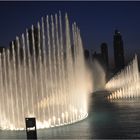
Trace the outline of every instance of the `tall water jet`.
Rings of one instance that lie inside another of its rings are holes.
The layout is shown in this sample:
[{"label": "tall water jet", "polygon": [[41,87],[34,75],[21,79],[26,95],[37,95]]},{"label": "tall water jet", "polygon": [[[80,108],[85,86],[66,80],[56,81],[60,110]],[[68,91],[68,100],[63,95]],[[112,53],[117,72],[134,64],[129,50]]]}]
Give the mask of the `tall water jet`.
[{"label": "tall water jet", "polygon": [[38,22],[36,26],[32,25],[30,29],[26,29],[26,34],[23,33],[21,37],[16,37],[16,40],[12,42],[10,48],[4,49],[0,56],[0,96],[1,94],[0,111],[1,115],[0,120],[0,125],[1,129],[16,130],[20,130],[25,128],[24,123],[24,119],[27,117],[36,117],[37,123],[37,129],[53,127],[73,123],[83,119],[88,116],[87,109],[87,94],[89,90],[88,84],[85,83],[86,79],[86,67],[83,52],[83,47],[79,29],[75,22],[72,26],[72,31],[69,26],[69,22],[67,14],[65,16],[65,28],[64,30],[61,14],[59,11],[59,17],[57,14],[44,17],[46,18],[41,18],[41,22]]},{"label": "tall water jet", "polygon": [[127,98],[131,98],[140,97],[140,79],[139,75],[138,62],[136,54],[135,57],[132,62],[117,74],[110,80],[107,82],[106,87],[107,90],[111,91],[111,94],[107,97],[110,99],[116,99]]}]

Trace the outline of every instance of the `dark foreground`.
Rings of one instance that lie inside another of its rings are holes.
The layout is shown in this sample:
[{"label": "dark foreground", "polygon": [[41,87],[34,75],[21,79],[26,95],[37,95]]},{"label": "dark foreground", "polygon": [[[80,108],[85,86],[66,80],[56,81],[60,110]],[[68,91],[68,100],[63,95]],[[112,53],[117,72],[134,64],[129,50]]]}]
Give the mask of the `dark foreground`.
[{"label": "dark foreground", "polygon": [[[140,139],[140,99],[120,100],[112,101],[108,101],[105,97],[107,93],[105,92],[96,92],[91,96],[90,101],[89,114],[88,118],[78,123],[66,126],[57,128],[46,129],[42,130],[38,130],[38,138],[41,139],[99,139],[110,139],[108,138],[115,139],[126,138],[133,139],[135,138]],[[0,131],[0,138],[5,139],[12,139],[10,138],[17,139],[25,139],[26,137],[25,131]]]}]

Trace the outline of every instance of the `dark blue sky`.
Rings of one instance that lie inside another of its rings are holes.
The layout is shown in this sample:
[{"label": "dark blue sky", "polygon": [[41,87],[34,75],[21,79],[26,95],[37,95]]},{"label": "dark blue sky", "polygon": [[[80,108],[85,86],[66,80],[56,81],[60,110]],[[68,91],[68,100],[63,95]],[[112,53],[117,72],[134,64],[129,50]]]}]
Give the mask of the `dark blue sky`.
[{"label": "dark blue sky", "polygon": [[35,24],[43,16],[47,14],[53,14],[61,10],[63,15],[66,11],[68,14],[71,22],[76,21],[79,27],[80,27],[81,33],[85,47],[91,49],[99,51],[99,47],[102,42],[108,42],[109,52],[112,57],[113,55],[113,36],[115,28],[119,29],[123,37],[124,43],[125,57],[132,56],[132,54],[136,52],[140,52],[140,2],[93,2],[95,1],[89,2],[49,2],[0,2],[0,45],[8,45],[11,40],[15,39],[15,36],[20,34],[25,31],[26,28],[31,26],[31,24]]}]

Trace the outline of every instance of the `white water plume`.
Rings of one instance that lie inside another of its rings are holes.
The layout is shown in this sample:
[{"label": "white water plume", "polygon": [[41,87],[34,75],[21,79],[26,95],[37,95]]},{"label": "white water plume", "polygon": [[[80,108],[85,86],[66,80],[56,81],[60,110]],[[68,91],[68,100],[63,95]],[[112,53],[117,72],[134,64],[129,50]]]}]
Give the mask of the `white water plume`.
[{"label": "white water plume", "polygon": [[25,128],[25,117],[36,117],[37,123],[37,129],[42,128],[46,128],[58,126],[73,123],[80,120],[84,119],[87,115],[87,94],[89,90],[88,83],[86,76],[86,68],[84,59],[82,42],[79,29],[75,22],[72,26],[72,31],[69,25],[69,21],[66,13],[65,18],[65,30],[62,23],[61,12],[59,15],[55,14],[55,16],[51,15],[41,19],[41,22],[37,23],[36,27],[32,25],[31,29],[27,29],[25,34],[20,37],[16,37],[16,40],[12,42],[11,47],[7,49],[3,49],[3,51],[0,55],[0,93],[1,97],[0,101],[0,125],[1,129],[20,130]]},{"label": "white water plume", "polygon": [[108,81],[106,85],[106,89],[110,91],[111,93],[108,97],[108,99],[114,99],[131,98],[135,98],[140,97],[140,77],[139,75],[138,62],[136,54],[135,57],[132,62],[117,74],[109,81]]}]

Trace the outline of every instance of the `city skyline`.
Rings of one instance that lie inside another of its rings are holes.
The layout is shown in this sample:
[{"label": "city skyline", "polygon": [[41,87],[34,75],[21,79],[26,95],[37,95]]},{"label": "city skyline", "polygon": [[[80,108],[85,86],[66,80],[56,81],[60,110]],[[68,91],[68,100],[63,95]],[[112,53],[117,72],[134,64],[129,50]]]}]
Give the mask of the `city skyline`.
[{"label": "city skyline", "polygon": [[140,122],[139,118],[140,114],[140,41],[140,2],[102,1],[68,1],[40,1],[32,1],[12,2],[1,2],[0,7],[0,16],[1,20],[0,25],[0,98],[0,139],[80,139],[119,139],[123,138],[140,139],[140,133],[138,129],[140,126]]},{"label": "city skyline", "polygon": [[121,32],[122,38],[124,42],[124,54],[126,58],[132,58],[134,55],[134,53],[139,53],[139,47],[140,43],[139,39],[140,33],[140,27],[139,29],[140,21],[139,15],[140,9],[140,2],[101,2],[94,2],[96,1],[88,2],[49,2],[1,2],[0,9],[0,18],[3,20],[0,24],[0,28],[1,32],[0,37],[0,46],[8,46],[10,41],[15,39],[16,35],[20,36],[24,32],[26,28],[30,28],[32,23],[36,24],[38,20],[40,20],[42,16],[44,17],[45,15],[50,14],[58,13],[59,9],[63,15],[67,12],[71,22],[75,21],[79,27],[81,31],[84,47],[90,50],[99,52],[99,47],[102,42],[106,42],[108,45],[110,60],[111,62],[113,58],[113,35],[116,28]]}]

